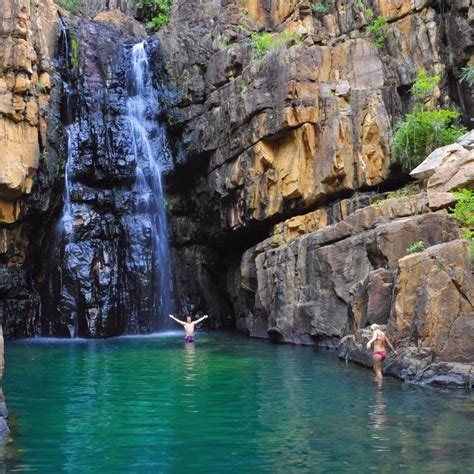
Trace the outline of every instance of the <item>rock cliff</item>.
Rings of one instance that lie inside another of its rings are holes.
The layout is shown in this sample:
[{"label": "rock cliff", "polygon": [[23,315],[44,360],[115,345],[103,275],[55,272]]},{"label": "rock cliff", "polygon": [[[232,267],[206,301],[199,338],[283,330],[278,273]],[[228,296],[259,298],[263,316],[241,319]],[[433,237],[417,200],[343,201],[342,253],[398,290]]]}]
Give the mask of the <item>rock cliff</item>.
[{"label": "rock cliff", "polygon": [[[433,105],[459,108],[468,126],[472,89],[458,81],[460,69],[471,59],[473,6],[470,2],[398,1],[326,2],[324,14],[308,1],[283,2],[259,0],[212,2],[177,2],[170,25],[160,32],[169,78],[181,94],[181,101],[170,106],[169,126],[177,138],[176,171],[169,177],[171,221],[179,271],[185,273],[177,283],[183,299],[198,300],[215,311],[215,325],[226,324],[231,302],[237,327],[251,335],[286,342],[337,346],[339,339],[373,322],[384,324],[391,321],[403,261],[410,245],[422,239],[426,247],[458,240],[460,231],[445,209],[454,203],[449,191],[474,185],[471,172],[472,146],[460,143],[441,153],[444,177],[431,176],[428,186],[402,188],[409,179],[389,153],[394,124],[414,105],[410,88],[420,68],[441,75],[441,81],[431,100]],[[375,16],[384,15],[388,24],[381,44],[367,31]],[[472,298],[463,309],[466,332],[472,335]],[[259,42],[267,33],[275,47],[262,47]],[[459,270],[470,276],[470,263],[466,256]],[[432,359],[450,361],[433,348]],[[434,318],[432,306],[424,317]],[[465,283],[469,289],[473,281],[466,276]],[[465,377],[460,384],[470,385]]]},{"label": "rock cliff", "polygon": [[59,100],[57,92],[53,87],[55,82],[51,65],[56,55],[57,7],[50,1],[34,2],[13,0],[2,2],[0,7],[1,27],[0,55],[1,59],[0,74],[0,210],[0,316],[5,326],[5,334],[10,337],[28,335],[34,333],[33,322],[39,306],[39,285],[44,269],[43,253],[54,214],[60,204],[56,198],[59,179],[57,170],[59,141],[55,128],[55,120],[58,115]]}]

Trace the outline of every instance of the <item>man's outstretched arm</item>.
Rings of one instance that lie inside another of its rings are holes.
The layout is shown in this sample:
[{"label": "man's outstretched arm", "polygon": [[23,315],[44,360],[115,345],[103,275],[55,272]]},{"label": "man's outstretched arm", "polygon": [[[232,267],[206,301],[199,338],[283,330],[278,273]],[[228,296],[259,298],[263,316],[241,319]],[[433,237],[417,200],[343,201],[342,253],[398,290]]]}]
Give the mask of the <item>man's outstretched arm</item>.
[{"label": "man's outstretched arm", "polygon": [[182,325],[184,325],[184,323],[185,322],[181,321],[172,315],[170,313],[169,317],[178,323]]},{"label": "man's outstretched arm", "polygon": [[194,324],[197,324],[205,319],[209,318],[208,317],[208,315],[204,315],[203,317],[195,321],[194,320]]}]

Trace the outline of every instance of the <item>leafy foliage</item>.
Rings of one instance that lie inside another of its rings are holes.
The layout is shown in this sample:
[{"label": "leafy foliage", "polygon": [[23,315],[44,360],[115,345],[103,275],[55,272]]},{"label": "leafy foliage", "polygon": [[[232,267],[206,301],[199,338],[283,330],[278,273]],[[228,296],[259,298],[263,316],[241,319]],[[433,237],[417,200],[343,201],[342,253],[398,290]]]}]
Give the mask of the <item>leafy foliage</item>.
[{"label": "leafy foliage", "polygon": [[313,13],[320,14],[327,14],[334,5],[335,4],[335,0],[323,0],[318,3],[312,3],[311,6],[311,10]]},{"label": "leafy foliage", "polygon": [[424,100],[432,93],[434,89],[440,81],[440,75],[428,76],[425,69],[419,70],[417,79],[411,87],[411,91],[413,95],[417,102]]},{"label": "leafy foliage", "polygon": [[381,49],[385,45],[386,35],[388,28],[388,22],[386,17],[382,16],[378,16],[373,22],[366,27],[366,31],[372,36],[374,40],[374,44],[376,48]]},{"label": "leafy foliage", "polygon": [[461,189],[453,194],[457,200],[456,205],[449,210],[453,213],[455,218],[464,226],[469,228],[474,227],[474,191],[466,189]]},{"label": "leafy foliage", "polygon": [[442,109],[431,111],[418,111],[413,114],[407,114],[404,121],[399,123],[395,127],[395,131],[392,144],[392,152],[395,158],[401,160],[404,171],[409,172],[418,165],[436,148],[453,143],[458,138],[466,133],[467,129],[463,127],[459,127],[454,124],[455,120],[459,117],[459,113],[455,111]]},{"label": "leafy foliage", "polygon": [[404,171],[409,172],[419,164],[436,148],[453,143],[458,138],[467,132],[467,128],[456,125],[456,121],[459,116],[459,112],[447,109],[426,110],[426,101],[439,81],[439,76],[428,76],[424,70],[420,70],[417,79],[411,89],[416,101],[413,114],[405,114],[404,121],[396,124],[392,144],[392,152],[395,158],[401,161]]},{"label": "leafy foliage", "polygon": [[137,5],[147,11],[147,15],[150,19],[147,24],[148,27],[156,31],[167,25],[170,21],[171,13],[172,0],[138,0]]},{"label": "leafy foliage", "polygon": [[263,58],[268,51],[287,45],[290,41],[294,41],[296,39],[296,35],[294,33],[284,32],[274,35],[270,34],[269,32],[259,33],[254,32],[251,36],[252,40],[251,46],[252,44],[253,54],[254,58],[259,59]]},{"label": "leafy foliage", "polygon": [[460,81],[464,83],[464,81],[468,83],[470,87],[474,87],[474,65],[470,65],[463,67],[461,70]]},{"label": "leafy foliage", "polygon": [[83,5],[83,0],[55,0],[55,3],[62,8],[72,14],[77,15],[80,13]]},{"label": "leafy foliage", "polygon": [[426,249],[425,243],[421,240],[413,243],[413,244],[406,248],[406,252],[407,254],[411,254],[421,252]]}]

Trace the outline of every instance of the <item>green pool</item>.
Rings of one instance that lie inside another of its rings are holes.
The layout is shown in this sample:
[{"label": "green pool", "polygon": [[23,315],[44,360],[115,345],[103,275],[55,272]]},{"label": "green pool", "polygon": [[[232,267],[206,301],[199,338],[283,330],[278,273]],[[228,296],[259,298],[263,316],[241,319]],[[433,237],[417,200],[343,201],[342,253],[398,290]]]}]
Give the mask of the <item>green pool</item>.
[{"label": "green pool", "polygon": [[6,346],[6,369],[4,391],[11,417],[12,441],[1,453],[7,471],[53,473],[116,473],[173,473],[322,472],[472,472],[474,468],[474,396],[467,392],[410,386],[393,379],[386,379],[381,389],[374,385],[372,371],[338,361],[333,353],[248,339],[232,334],[200,334],[196,345],[183,345],[181,333],[169,333],[156,336],[121,338],[103,341],[64,341],[46,340],[11,343]]}]

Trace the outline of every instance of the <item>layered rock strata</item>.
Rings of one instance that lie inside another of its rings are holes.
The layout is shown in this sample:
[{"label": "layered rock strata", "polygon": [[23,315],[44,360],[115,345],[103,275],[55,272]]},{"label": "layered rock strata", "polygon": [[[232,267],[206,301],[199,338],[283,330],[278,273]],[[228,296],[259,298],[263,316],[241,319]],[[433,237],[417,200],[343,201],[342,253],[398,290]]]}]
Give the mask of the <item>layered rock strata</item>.
[{"label": "layered rock strata", "polygon": [[[400,268],[409,246],[421,240],[426,248],[458,241],[460,230],[446,210],[455,203],[451,191],[471,185],[472,148],[468,138],[442,152],[443,169],[430,174],[427,189],[409,189],[387,195],[387,191],[402,187],[408,178],[390,157],[390,142],[394,126],[414,105],[410,88],[420,68],[442,77],[430,100],[433,107],[445,106],[461,110],[468,125],[472,90],[458,80],[460,71],[471,59],[473,40],[470,24],[473,8],[469,2],[397,1],[338,2],[324,14],[315,13],[309,1],[274,2],[263,0],[227,1],[208,0],[199,4],[184,2],[175,5],[171,25],[160,33],[170,80],[182,93],[180,102],[170,105],[169,125],[176,135],[177,157],[176,175],[170,177],[170,204],[174,246],[188,272],[182,281],[193,282],[189,289],[179,284],[180,294],[191,301],[196,297],[209,306],[220,300],[221,315],[231,301],[237,327],[251,335],[293,343],[337,345],[341,337],[355,333],[371,322],[386,324],[391,317]],[[379,15],[386,17],[388,24],[379,49],[366,27]],[[266,49],[259,42],[265,31],[277,47]],[[191,256],[207,262],[218,260],[214,266],[187,260]],[[227,291],[222,288],[222,277],[227,274]]]},{"label": "layered rock strata", "polygon": [[0,34],[0,212],[0,319],[3,323],[6,336],[21,336],[34,334],[34,318],[39,306],[39,286],[44,274],[43,251],[51,232],[52,219],[59,200],[55,198],[60,177],[58,171],[58,149],[60,143],[55,127],[59,111],[59,101],[52,64],[55,54],[58,19],[56,6],[49,0],[34,2],[19,0],[6,0],[0,4],[1,29]]}]

